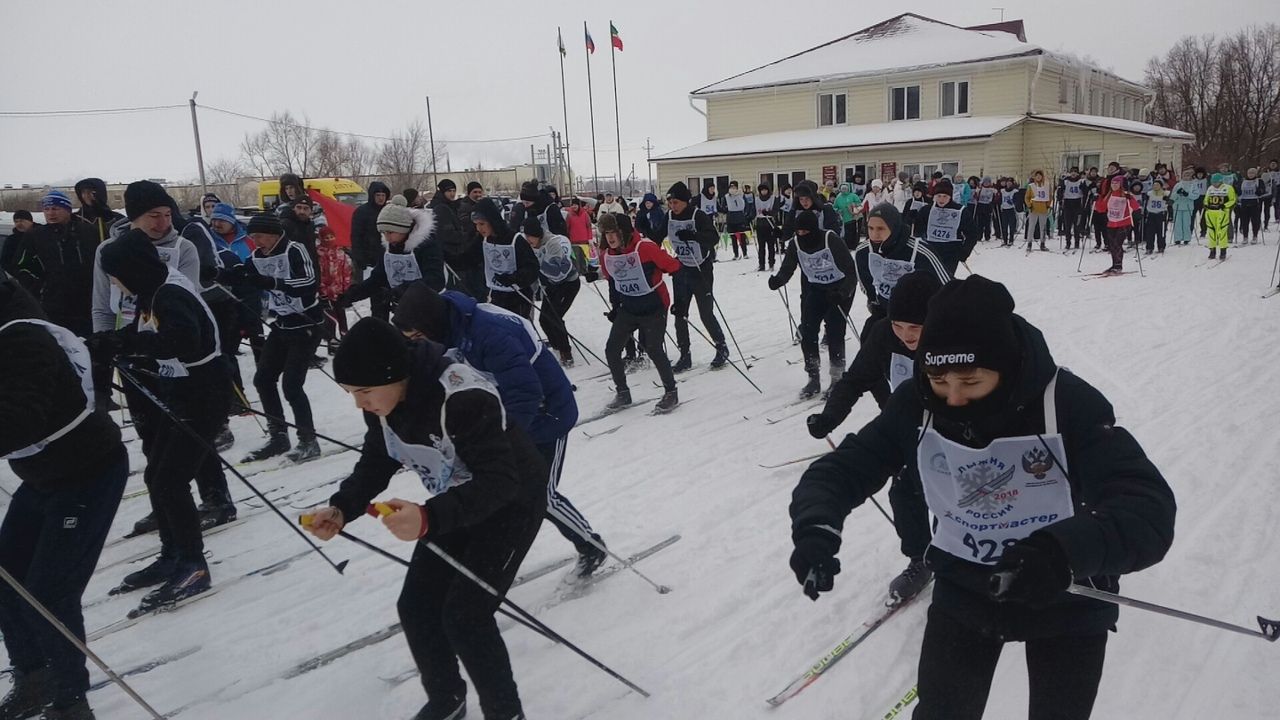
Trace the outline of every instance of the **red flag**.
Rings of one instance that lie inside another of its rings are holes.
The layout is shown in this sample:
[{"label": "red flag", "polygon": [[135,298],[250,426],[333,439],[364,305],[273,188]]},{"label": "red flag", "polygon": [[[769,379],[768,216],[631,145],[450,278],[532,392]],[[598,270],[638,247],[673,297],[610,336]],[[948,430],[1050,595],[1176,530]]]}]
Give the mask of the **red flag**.
[{"label": "red flag", "polygon": [[355,208],[323,194],[313,189],[309,189],[308,193],[311,199],[322,207],[328,226],[334,230],[336,242],[339,246],[349,248],[351,244],[351,235],[352,219]]},{"label": "red flag", "polygon": [[592,55],[595,51],[596,47],[584,21],[584,31],[586,47],[587,51]]},{"label": "red flag", "polygon": [[620,51],[623,51],[623,42],[618,31],[610,20],[610,26],[611,42],[613,47]]}]

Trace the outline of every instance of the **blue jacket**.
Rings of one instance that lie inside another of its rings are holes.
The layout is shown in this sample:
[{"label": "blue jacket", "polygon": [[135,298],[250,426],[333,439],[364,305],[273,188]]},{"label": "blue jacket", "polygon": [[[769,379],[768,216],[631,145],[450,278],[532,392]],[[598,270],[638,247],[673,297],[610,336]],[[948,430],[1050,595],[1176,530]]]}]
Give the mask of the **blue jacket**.
[{"label": "blue jacket", "polygon": [[458,291],[446,291],[440,294],[449,305],[451,334],[446,345],[458,350],[469,365],[491,376],[496,384],[509,421],[525,430],[536,445],[548,444],[567,434],[577,422],[578,412],[571,384],[563,370],[527,321],[514,314],[487,303],[482,305],[472,298]]}]

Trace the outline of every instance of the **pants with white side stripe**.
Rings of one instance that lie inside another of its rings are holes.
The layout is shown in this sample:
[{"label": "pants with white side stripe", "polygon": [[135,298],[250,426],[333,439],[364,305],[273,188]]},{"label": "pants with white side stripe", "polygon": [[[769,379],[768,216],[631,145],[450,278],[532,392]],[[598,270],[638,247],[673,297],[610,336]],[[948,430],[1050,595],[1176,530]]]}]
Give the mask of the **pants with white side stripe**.
[{"label": "pants with white side stripe", "polygon": [[537,448],[546,460],[550,472],[547,488],[547,516],[565,538],[574,544],[580,554],[590,550],[592,546],[588,538],[599,539],[586,519],[567,498],[558,493],[557,487],[562,471],[567,443],[567,434],[550,443],[538,444]]}]

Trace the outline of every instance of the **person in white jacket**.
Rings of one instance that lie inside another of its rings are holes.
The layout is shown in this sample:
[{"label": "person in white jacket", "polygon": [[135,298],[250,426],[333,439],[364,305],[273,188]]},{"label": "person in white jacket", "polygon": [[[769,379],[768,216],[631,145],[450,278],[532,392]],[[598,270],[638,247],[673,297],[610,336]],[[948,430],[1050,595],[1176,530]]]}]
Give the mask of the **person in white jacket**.
[{"label": "person in white jacket", "polygon": [[891,201],[891,196],[889,192],[884,189],[884,184],[882,180],[878,178],[872,181],[871,188],[864,199],[863,205],[864,215],[868,214],[870,210],[882,203]]},{"label": "person in white jacket", "polygon": [[912,188],[909,174],[904,171],[900,171],[895,179],[891,183],[890,191],[891,195],[891,200],[895,206],[901,208],[908,200],[912,198]]},{"label": "person in white jacket", "polygon": [[600,213],[605,213],[626,214],[627,211],[625,207],[613,193],[609,192],[605,194],[605,200],[597,209],[597,219]]}]

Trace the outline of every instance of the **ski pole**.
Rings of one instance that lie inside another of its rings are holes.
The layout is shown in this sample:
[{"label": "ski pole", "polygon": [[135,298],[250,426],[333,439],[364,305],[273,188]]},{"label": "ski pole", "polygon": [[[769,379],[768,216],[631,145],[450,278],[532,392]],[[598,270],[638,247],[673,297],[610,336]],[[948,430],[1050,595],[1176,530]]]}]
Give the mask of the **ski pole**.
[{"label": "ski pole", "polygon": [[347,561],[336,563],[331,559],[287,517],[255,486],[229,462],[224,458],[200,435],[163,403],[122,365],[116,364],[121,376],[156,406],[172,422],[195,440],[205,450],[217,458],[221,464],[242,482],[313,549],[331,565],[338,574],[343,574]]},{"label": "ski pole", "polygon": [[619,556],[597,539],[582,532],[559,511],[553,508],[548,508],[548,512],[562,523],[572,528],[582,539],[608,555],[626,569],[628,569],[654,588],[660,594],[666,594],[671,592],[671,588],[667,586],[658,584],[634,567],[634,563]]},{"label": "ski pole", "polygon": [[[595,358],[602,364],[607,365],[606,361],[602,359],[571,333],[567,329],[562,317],[553,312],[552,314],[564,329],[566,335],[579,349]],[[543,306],[547,304],[540,305],[524,295],[518,288],[516,292],[520,297],[531,304],[540,313],[545,313]]]},{"label": "ski pole", "polygon": [[848,328],[853,331],[853,334],[858,345],[861,349],[861,342],[860,335],[856,326],[852,322],[848,313],[839,303],[834,304],[840,311],[846,322]]},{"label": "ski pole", "polygon": [[[1276,287],[1276,279],[1277,269],[1280,269],[1280,243],[1278,243],[1277,250],[1277,255],[1273,270],[1269,287]],[[1276,191],[1280,192],[1280,188]]]},{"label": "ski pole", "polygon": [[747,362],[743,354],[730,325],[725,315],[719,305],[717,300],[712,293],[713,304],[721,319],[738,353],[745,369],[749,369],[753,366]]},{"label": "ski pole", "polygon": [[[541,630],[544,635],[553,641],[563,645],[645,698],[651,697],[649,693],[576,646],[499,592],[494,587],[471,571],[464,565],[433,542],[423,539],[418,541],[468,579],[517,613],[533,625]],[[385,516],[392,512],[390,507],[380,502],[370,507],[370,514]]]},{"label": "ski pole", "polygon": [[[233,381],[232,384],[233,389],[245,410],[253,413],[251,406],[243,390]],[[266,429],[258,418],[257,414],[253,414],[255,422],[259,427],[264,436],[268,434]]]},{"label": "ski pole", "polygon": [[790,308],[788,299],[785,290],[785,285],[777,290],[787,312],[794,345],[794,343],[798,334],[798,328],[796,324]]},{"label": "ski pole", "polygon": [[137,693],[130,685],[60,621],[14,577],[2,566],[0,566],[0,577],[21,597],[87,658],[100,668],[113,683],[117,685],[155,720],[164,720],[162,716]]},{"label": "ski pole", "polygon": [[966,269],[969,273],[971,275],[975,274],[974,273],[971,268],[968,264],[967,261],[962,261],[961,263]]},{"label": "ski pole", "polygon": [[[1273,642],[1280,638],[1280,621],[1272,620],[1256,616],[1260,631],[1216,619],[1116,594],[1077,584],[1072,584],[1065,590],[1070,593],[1118,605],[1130,607],[1219,629],[1264,639]],[[998,596],[1006,591],[1018,574],[1016,570],[996,572],[991,576],[990,587],[992,594]]]},{"label": "ski pole", "polygon": [[[874,496],[869,496],[869,499],[890,524],[896,528],[896,525],[892,517],[877,500]],[[832,440],[829,433],[825,438],[832,451],[836,451],[837,447]]]},{"label": "ski pole", "polygon": [[[747,376],[747,374],[730,358],[726,358],[729,363],[734,369],[738,371],[740,375],[760,393],[763,394],[763,390]],[[688,326],[693,328],[701,337],[715,348],[715,343],[695,324],[690,320],[686,320]]]}]

